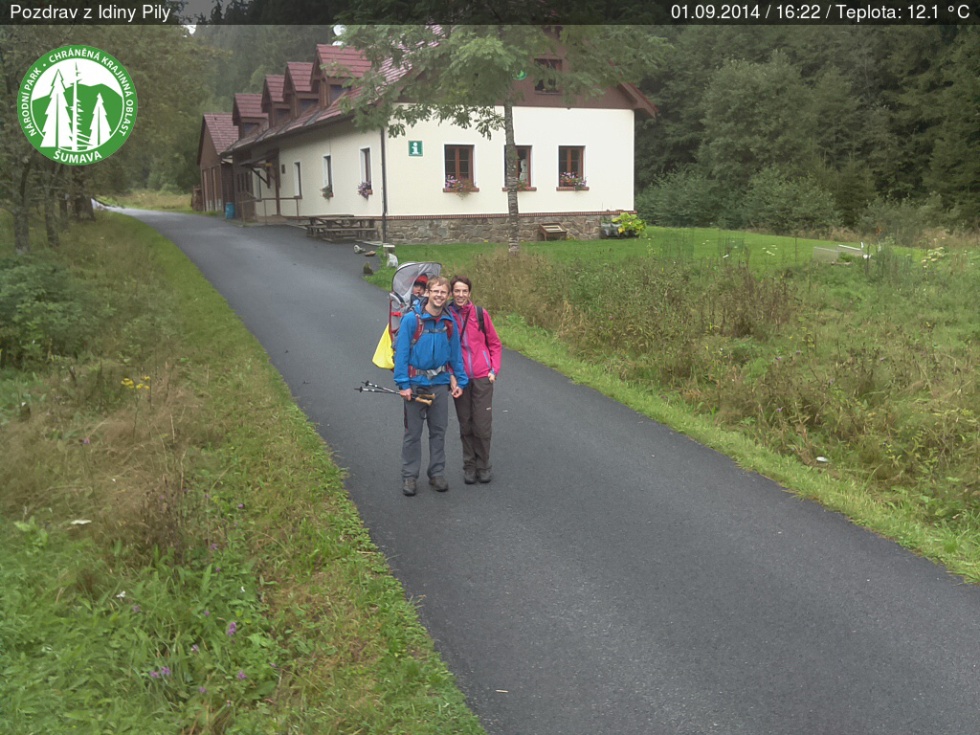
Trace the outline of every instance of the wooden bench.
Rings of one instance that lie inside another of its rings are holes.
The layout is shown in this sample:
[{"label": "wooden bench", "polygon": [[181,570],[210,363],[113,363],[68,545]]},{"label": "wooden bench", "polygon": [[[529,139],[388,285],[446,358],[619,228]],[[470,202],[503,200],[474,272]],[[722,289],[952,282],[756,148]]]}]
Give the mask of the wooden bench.
[{"label": "wooden bench", "polygon": [[373,227],[323,227],[318,230],[317,237],[323,236],[326,239],[338,239],[342,240],[351,239],[364,239],[362,240],[376,239],[377,235],[377,230]]},{"label": "wooden bench", "polygon": [[356,217],[352,215],[339,215],[330,217],[314,216],[308,218],[308,222],[304,226],[308,236],[328,240],[377,239],[377,227],[373,218],[365,217]]},{"label": "wooden bench", "polygon": [[541,223],[539,226],[539,236],[541,240],[562,240],[566,239],[567,231],[560,223]]}]

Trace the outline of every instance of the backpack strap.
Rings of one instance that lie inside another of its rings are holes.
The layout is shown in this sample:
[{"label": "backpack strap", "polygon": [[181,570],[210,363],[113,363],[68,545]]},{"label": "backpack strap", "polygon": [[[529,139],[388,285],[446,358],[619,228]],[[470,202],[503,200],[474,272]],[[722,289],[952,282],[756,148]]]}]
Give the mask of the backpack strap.
[{"label": "backpack strap", "polygon": [[[452,318],[445,322],[440,318],[437,323],[445,323],[445,327],[429,330],[433,332],[441,332],[445,331],[448,340],[451,341],[453,335],[454,321]],[[424,330],[424,324],[420,314],[417,317],[415,331],[411,342],[412,348],[417,343]]]},{"label": "backpack strap", "polygon": [[[420,375],[424,375],[431,379],[446,371],[448,365],[442,365],[435,369],[429,370],[418,370],[409,364],[409,375],[410,379]],[[451,341],[453,333],[454,321],[451,316],[447,321],[440,318],[437,322],[439,328],[428,331],[435,333],[445,332],[448,340]],[[411,348],[414,349],[414,347],[425,330],[423,320],[421,314],[417,314],[416,325],[411,344]]]},{"label": "backpack strap", "polygon": [[485,322],[484,317],[484,309],[479,306],[476,307],[479,330],[486,334]]}]

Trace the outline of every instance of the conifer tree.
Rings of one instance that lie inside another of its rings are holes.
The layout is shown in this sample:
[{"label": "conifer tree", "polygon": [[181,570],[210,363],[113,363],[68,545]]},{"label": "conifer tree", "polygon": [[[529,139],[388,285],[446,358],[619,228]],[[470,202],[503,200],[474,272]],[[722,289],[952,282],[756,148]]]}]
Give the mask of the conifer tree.
[{"label": "conifer tree", "polygon": [[73,148],[75,144],[74,131],[71,126],[71,116],[66,97],[66,91],[60,68],[55,73],[48,105],[45,112],[45,122],[42,129],[43,137],[41,145],[46,147]]},{"label": "conifer tree", "polygon": [[97,99],[91,123],[89,138],[89,148],[91,149],[99,147],[110,137],[111,131],[104,105],[102,94],[98,93]]}]

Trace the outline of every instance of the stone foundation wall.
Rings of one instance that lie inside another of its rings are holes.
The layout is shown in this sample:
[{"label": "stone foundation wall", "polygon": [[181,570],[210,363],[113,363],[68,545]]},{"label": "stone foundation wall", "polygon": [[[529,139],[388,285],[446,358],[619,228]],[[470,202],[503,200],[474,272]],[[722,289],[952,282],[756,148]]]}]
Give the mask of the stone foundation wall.
[{"label": "stone foundation wall", "polygon": [[[484,216],[474,216],[434,218],[389,218],[387,225],[387,242],[392,244],[508,242],[509,229],[506,215],[488,215]],[[589,240],[600,238],[600,220],[615,216],[616,212],[588,213],[545,215],[520,215],[521,241],[536,241],[541,239],[538,226],[543,223],[558,222],[565,228],[569,239]]]}]

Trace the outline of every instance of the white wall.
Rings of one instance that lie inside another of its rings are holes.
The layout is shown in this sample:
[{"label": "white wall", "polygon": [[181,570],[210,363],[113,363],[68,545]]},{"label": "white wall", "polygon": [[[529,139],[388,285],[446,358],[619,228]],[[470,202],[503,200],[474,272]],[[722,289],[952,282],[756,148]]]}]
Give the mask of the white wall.
[{"label": "white wall", "polygon": [[[521,213],[633,209],[634,112],[630,110],[543,108],[517,107],[515,111],[515,142],[520,146],[531,146],[531,184],[537,190],[518,193]],[[429,121],[409,129],[405,136],[388,140],[389,215],[430,214],[507,213],[504,185],[504,133],[500,129],[489,141],[473,129],[465,130]],[[480,191],[461,196],[444,192],[444,144],[474,145],[474,182]],[[558,146],[585,146],[584,171],[589,191],[558,191]],[[422,158],[408,156],[409,144],[413,139],[423,141]]]},{"label": "white wall", "polygon": [[[279,160],[286,168],[286,174],[282,176],[281,196],[283,200],[282,213],[288,216],[298,214],[302,216],[317,215],[346,214],[379,217],[382,211],[381,186],[382,179],[381,160],[381,132],[359,132],[346,123],[325,128],[316,133],[282,139],[279,144]],[[370,148],[373,194],[365,198],[358,194],[357,188],[361,180],[361,148]],[[331,155],[334,197],[328,200],[322,197],[323,177],[323,158]],[[293,202],[284,200],[295,196],[294,169],[296,161],[301,164],[303,197],[298,203],[298,210]]]},{"label": "white wall", "polygon": [[[515,143],[531,147],[532,191],[519,192],[520,212],[529,214],[633,209],[634,112],[629,110],[516,107],[515,112]],[[429,121],[408,129],[406,135],[385,139],[389,215],[506,214],[506,194],[504,188],[504,134],[500,129],[488,141],[474,129],[462,129]],[[377,131],[359,132],[347,123],[279,141],[280,163],[287,171],[282,177],[283,215],[348,214],[380,217],[382,210],[381,134]],[[443,192],[445,144],[474,146],[474,183],[480,190],[464,196]],[[558,146],[584,146],[584,170],[588,191],[558,191]],[[357,194],[357,187],[361,180],[360,148],[371,149],[373,194],[368,199]],[[324,154],[332,157],[334,198],[327,200],[320,195]],[[297,206],[287,199],[294,196],[294,163],[301,162],[303,195]],[[409,156],[409,141],[423,141],[423,156]]]}]

